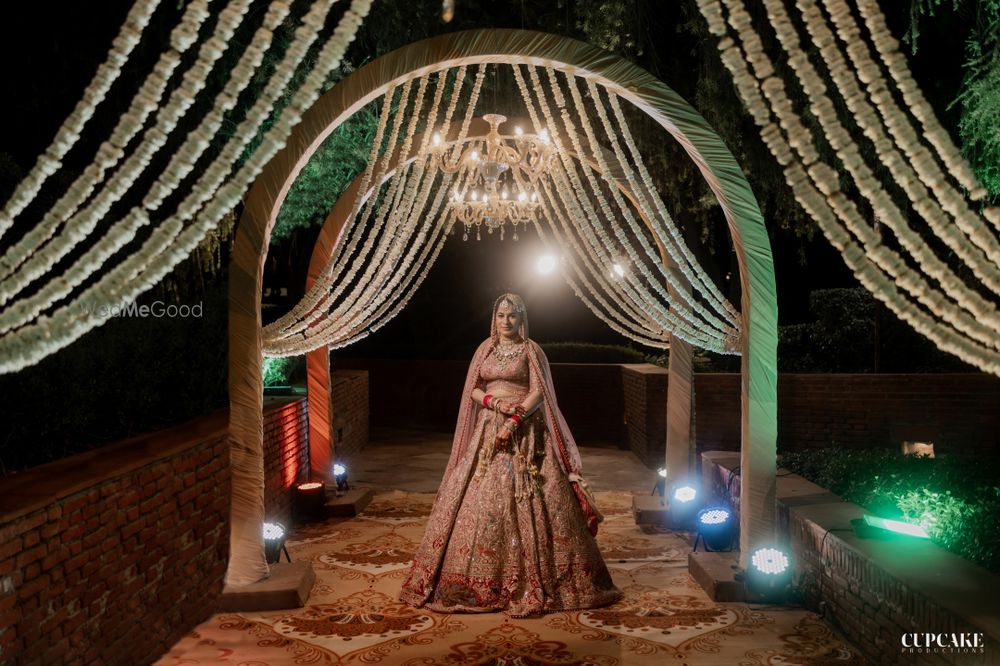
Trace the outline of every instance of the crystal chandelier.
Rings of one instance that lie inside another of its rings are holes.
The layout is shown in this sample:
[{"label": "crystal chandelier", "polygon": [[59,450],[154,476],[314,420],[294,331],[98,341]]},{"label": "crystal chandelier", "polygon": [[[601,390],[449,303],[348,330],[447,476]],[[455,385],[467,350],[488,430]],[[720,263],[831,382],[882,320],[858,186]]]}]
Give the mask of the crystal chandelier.
[{"label": "crystal chandelier", "polygon": [[536,134],[525,133],[518,125],[512,135],[500,135],[499,126],[508,120],[501,114],[487,114],[482,117],[491,126],[485,140],[471,142],[456,160],[449,160],[448,151],[439,134],[435,133],[432,138],[432,154],[439,169],[448,174],[465,170],[464,184],[455,189],[447,206],[457,220],[465,225],[463,240],[467,240],[470,228],[475,227],[477,240],[481,238],[480,231],[485,226],[489,234],[498,229],[502,241],[507,222],[511,224],[514,241],[518,240],[517,226],[536,221],[540,204],[538,191],[540,182],[554,164],[555,152],[545,129]]}]

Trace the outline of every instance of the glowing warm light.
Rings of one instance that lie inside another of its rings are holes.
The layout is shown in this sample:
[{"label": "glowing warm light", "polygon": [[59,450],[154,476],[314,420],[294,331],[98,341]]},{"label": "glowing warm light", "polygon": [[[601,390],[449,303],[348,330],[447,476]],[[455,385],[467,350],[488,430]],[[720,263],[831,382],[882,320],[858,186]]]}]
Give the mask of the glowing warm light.
[{"label": "glowing warm light", "polygon": [[518,201],[519,201],[523,202],[527,200],[527,196],[525,192],[521,191],[518,196]]},{"label": "glowing warm light", "polygon": [[623,277],[625,273],[624,267],[618,263],[613,264],[613,270],[616,275],[620,277]]},{"label": "glowing warm light", "polygon": [[471,194],[471,197],[473,201],[477,201],[478,199],[478,191],[474,190],[473,190]]},{"label": "glowing warm light", "polygon": [[764,574],[775,575],[781,574],[787,570],[789,566],[789,561],[787,556],[782,552],[774,548],[760,548],[752,554],[751,561],[752,565],[760,572]]},{"label": "glowing warm light", "polygon": [[504,189],[501,194],[501,198],[506,201],[509,195],[508,191],[505,189]]},{"label": "glowing warm light", "polygon": [[658,470],[659,477],[666,478],[667,474],[667,468],[665,467],[660,467]]},{"label": "glowing warm light", "polygon": [[702,524],[709,525],[717,525],[722,524],[729,520],[730,512],[725,509],[710,509],[702,512],[699,516],[699,520]]},{"label": "glowing warm light", "polygon": [[531,197],[532,201],[537,201],[538,199],[538,193],[536,192],[534,192]]},{"label": "glowing warm light", "polygon": [[307,483],[303,483],[298,485],[298,489],[303,490],[310,490],[320,488],[324,485],[318,482],[309,482]]},{"label": "glowing warm light", "polygon": [[673,496],[675,499],[681,502],[689,502],[695,499],[697,492],[692,486],[683,486],[676,489]]},{"label": "glowing warm light", "polygon": [[546,129],[542,129],[539,133],[538,135],[541,140],[543,143],[548,144],[549,142],[549,137]]},{"label": "glowing warm light", "polygon": [[523,131],[521,127],[519,126],[515,126],[514,130],[515,136],[519,136],[523,135]]},{"label": "glowing warm light", "polygon": [[933,442],[904,441],[902,444],[902,453],[905,455],[910,455],[925,456],[931,458],[935,458],[934,446]]},{"label": "glowing warm light", "polygon": [[333,471],[335,476],[340,476],[346,474],[346,467],[342,464],[337,463],[333,465]]},{"label": "glowing warm light", "polygon": [[285,535],[285,530],[284,526],[278,523],[265,522],[263,525],[263,537],[265,541],[274,541],[282,539]]},{"label": "glowing warm light", "polygon": [[550,254],[540,256],[536,263],[536,269],[540,274],[545,275],[553,273],[557,267],[558,261],[556,257]]},{"label": "glowing warm light", "polygon": [[478,151],[472,151],[469,156],[472,161],[474,161],[478,160],[479,156]]},{"label": "glowing warm light", "polygon": [[442,141],[440,134],[435,132],[432,137],[433,144],[436,146],[440,145]]}]

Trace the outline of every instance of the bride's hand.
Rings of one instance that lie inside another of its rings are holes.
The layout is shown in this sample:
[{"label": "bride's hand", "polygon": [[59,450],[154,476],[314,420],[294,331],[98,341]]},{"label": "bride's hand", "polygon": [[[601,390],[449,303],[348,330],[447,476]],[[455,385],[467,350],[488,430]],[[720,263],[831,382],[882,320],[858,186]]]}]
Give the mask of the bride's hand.
[{"label": "bride's hand", "polygon": [[503,445],[510,441],[512,434],[510,430],[506,427],[500,427],[497,432],[496,439],[496,445]]},{"label": "bride's hand", "polygon": [[502,400],[498,400],[496,406],[497,411],[505,415],[509,416],[517,413],[517,406],[510,402]]}]

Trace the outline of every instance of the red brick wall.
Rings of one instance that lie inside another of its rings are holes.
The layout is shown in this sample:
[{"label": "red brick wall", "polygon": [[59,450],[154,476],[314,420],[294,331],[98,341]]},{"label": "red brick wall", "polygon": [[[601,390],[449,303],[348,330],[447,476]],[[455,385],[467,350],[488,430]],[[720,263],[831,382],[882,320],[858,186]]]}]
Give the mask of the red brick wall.
[{"label": "red brick wall", "polygon": [[[781,374],[778,381],[778,446],[785,451],[836,445],[851,448],[897,445],[903,440],[929,438],[936,442],[937,451],[1000,452],[1000,379],[982,374],[895,375],[851,374]],[[649,365],[553,364],[553,378],[560,406],[575,434],[582,443],[596,440],[615,441],[635,451],[646,463],[656,466],[665,444],[666,371]],[[463,361],[336,360],[337,366],[370,369],[370,413],[373,426],[422,428],[445,431],[454,429],[460,395],[468,365]],[[695,378],[695,430],[698,450],[738,450],[740,442],[740,379],[738,374],[696,373]]]},{"label": "red brick wall", "polygon": [[624,417],[627,443],[629,448],[649,467],[656,468],[665,463],[667,371],[650,364],[620,365],[624,399]]},{"label": "red brick wall", "polygon": [[[371,426],[424,429],[448,432],[455,428],[461,395],[469,365],[468,361],[453,361],[386,359],[334,359],[333,364],[337,370],[351,368],[367,369],[369,374],[369,399]],[[620,366],[612,364],[552,364],[553,381],[560,407],[576,438],[581,441],[623,441],[623,399]]]},{"label": "red brick wall", "polygon": [[[836,446],[848,448],[898,447],[903,440],[929,439],[935,442],[936,452],[1000,453],[1000,379],[985,374],[937,374],[915,375],[891,374],[781,374],[778,381],[778,447],[783,450],[798,450]],[[739,376],[734,374],[697,374],[695,382],[698,450],[739,450]]]},{"label": "red brick wall", "polygon": [[622,366],[615,364],[575,364],[562,363],[551,365],[554,386],[560,409],[565,417],[575,438],[581,442],[613,442],[622,445],[625,440],[626,427],[624,418],[626,401],[623,389]]},{"label": "red brick wall", "polygon": [[308,433],[308,413],[306,397],[265,398],[264,411],[264,435],[263,439],[265,487],[264,498],[266,520],[279,522],[289,528],[292,523],[292,508],[294,485],[308,479],[309,472]]},{"label": "red brick wall", "polygon": [[[740,442],[740,376],[735,374],[696,373],[694,380],[695,394],[694,413],[696,445],[697,453],[707,450],[739,450]],[[784,415],[785,405],[779,400],[779,418]]]},{"label": "red brick wall", "polygon": [[223,585],[229,538],[230,473],[225,411],[210,417],[78,455],[4,478],[0,486],[0,663],[80,664],[85,663],[139,664],[156,660],[189,630],[212,613]]},{"label": "red brick wall", "polygon": [[336,460],[348,463],[354,460],[368,443],[369,431],[369,372],[364,370],[337,369],[331,373],[332,435]]}]

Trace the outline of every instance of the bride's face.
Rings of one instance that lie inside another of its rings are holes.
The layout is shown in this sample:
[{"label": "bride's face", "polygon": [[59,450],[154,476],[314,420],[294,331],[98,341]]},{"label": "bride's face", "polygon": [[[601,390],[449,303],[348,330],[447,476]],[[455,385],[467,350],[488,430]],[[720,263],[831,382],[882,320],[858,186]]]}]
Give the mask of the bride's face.
[{"label": "bride's face", "polygon": [[508,302],[502,302],[498,308],[496,314],[496,327],[498,331],[503,338],[515,338],[520,327],[521,323],[522,315],[514,310]]}]

